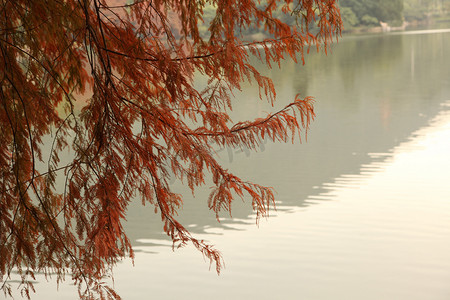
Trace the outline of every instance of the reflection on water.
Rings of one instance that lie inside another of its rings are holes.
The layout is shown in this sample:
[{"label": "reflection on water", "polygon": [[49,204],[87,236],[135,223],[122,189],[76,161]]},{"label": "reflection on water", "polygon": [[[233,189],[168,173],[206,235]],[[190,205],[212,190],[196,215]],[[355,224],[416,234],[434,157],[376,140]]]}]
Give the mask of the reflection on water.
[{"label": "reflection on water", "polygon": [[[117,290],[131,299],[140,299],[149,293],[160,299],[201,299],[214,295],[214,299],[244,299],[255,296],[259,299],[423,299],[450,299],[450,205],[448,179],[450,175],[450,106],[445,106],[437,117],[433,119],[430,125],[414,132],[408,140],[399,144],[387,153],[369,153],[375,160],[371,163],[362,165],[359,174],[343,174],[323,185],[322,192],[306,197],[301,206],[288,206],[257,228],[247,224],[234,224],[235,231],[222,228],[208,229],[200,236],[214,241],[226,257],[226,269],[219,277],[199,266],[200,255],[194,249],[185,249],[172,253],[160,247],[156,256],[138,252],[135,267],[123,263],[116,271]],[[142,250],[155,250],[153,246],[140,246]]]},{"label": "reflection on water", "polygon": [[[311,126],[306,143],[290,145],[266,143],[257,154],[228,148],[219,152],[221,161],[237,174],[254,182],[275,187],[277,194],[277,210],[257,228],[249,203],[236,202],[233,208],[233,218],[223,214],[220,225],[206,206],[208,188],[199,191],[195,198],[187,196],[180,218],[196,236],[212,242],[224,255],[226,268],[219,277],[203,263],[200,253],[190,247],[172,252],[169,241],[162,233],[160,219],[150,207],[143,208],[137,200],[128,211],[127,230],[137,252],[135,268],[128,260],[115,269],[115,286],[124,299],[144,299],[150,296],[157,299],[201,299],[212,296],[218,299],[243,299],[247,297],[268,299],[450,299],[450,188],[447,183],[450,176],[450,109],[450,70],[447,63],[450,52],[450,35],[449,30],[422,34],[398,34],[351,37],[342,39],[329,56],[314,53],[309,56],[305,67],[287,63],[281,68],[266,71],[275,80],[279,108],[293,99],[296,93],[315,96],[317,117]],[[278,109],[256,100],[258,92],[247,86],[237,99],[234,120],[240,120]],[[51,291],[38,288],[38,299],[49,299]],[[57,297],[74,291],[65,287]],[[186,190],[175,182],[174,187],[181,192]]]}]

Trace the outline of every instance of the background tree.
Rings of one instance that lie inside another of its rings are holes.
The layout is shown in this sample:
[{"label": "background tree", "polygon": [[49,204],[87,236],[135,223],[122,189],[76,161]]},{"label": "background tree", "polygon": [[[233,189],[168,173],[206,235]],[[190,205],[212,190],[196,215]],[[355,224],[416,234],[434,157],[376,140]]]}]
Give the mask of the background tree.
[{"label": "background tree", "polygon": [[[222,210],[229,211],[234,197],[248,194],[258,217],[266,214],[274,199],[272,189],[243,180],[222,167],[215,159],[213,145],[255,149],[265,138],[285,142],[306,127],[314,115],[311,98],[297,99],[283,109],[256,120],[233,123],[228,114],[232,107],[231,94],[245,80],[252,80],[260,87],[260,97],[274,102],[275,91],[271,80],[261,75],[250,63],[250,55],[270,66],[286,57],[303,60],[310,47],[326,48],[334,35],[340,32],[341,20],[335,0],[268,1],[262,8],[250,0],[217,0],[203,1],[138,0],[129,2],[98,0],[1,0],[0,13],[0,99],[0,258],[1,290],[11,296],[10,280],[13,270],[21,276],[23,294],[29,297],[35,272],[51,275],[60,283],[68,273],[78,286],[80,297],[119,298],[114,291],[101,282],[118,260],[127,256],[133,257],[133,250],[122,226],[128,203],[133,200],[154,206],[175,246],[191,243],[214,263],[219,273],[221,266],[220,253],[189,233],[175,218],[183,197],[172,192],[168,182],[173,175],[194,190],[211,175],[214,186],[207,203],[216,215]],[[261,41],[244,41],[242,31],[263,26],[269,38]],[[297,14],[299,28],[289,26],[271,15],[280,5],[284,14]],[[210,79],[205,89],[197,89],[193,82],[196,72]],[[206,6],[208,10],[207,35],[200,35],[199,29]],[[309,30],[311,22],[317,24],[314,33]]]},{"label": "background tree", "polygon": [[426,21],[430,21],[434,19],[439,19],[443,18],[448,20],[450,13],[450,0],[404,0],[405,12],[405,18],[409,21],[420,21],[418,22]]},{"label": "background tree", "polygon": [[342,0],[338,2],[345,14],[342,15],[344,23],[348,25],[345,29],[350,29],[354,26],[379,26],[379,21],[386,22],[401,23],[403,15],[403,0]]}]

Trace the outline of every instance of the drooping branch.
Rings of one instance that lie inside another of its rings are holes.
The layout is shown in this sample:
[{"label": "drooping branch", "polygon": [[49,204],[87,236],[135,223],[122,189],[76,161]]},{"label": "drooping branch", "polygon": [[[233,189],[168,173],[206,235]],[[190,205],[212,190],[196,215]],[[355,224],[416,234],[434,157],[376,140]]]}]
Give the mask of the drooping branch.
[{"label": "drooping branch", "polygon": [[[9,294],[13,268],[21,277],[24,295],[28,297],[33,288],[31,279],[37,271],[47,275],[55,272],[58,283],[70,272],[79,289],[80,298],[120,298],[114,291],[103,283],[103,278],[120,259],[133,256],[133,249],[122,225],[129,202],[140,200],[155,207],[161,216],[165,231],[178,247],[191,244],[209,258],[219,272],[224,264],[220,253],[204,241],[196,239],[176,218],[184,198],[172,192],[168,182],[171,175],[177,177],[194,192],[212,176],[213,188],[207,204],[217,218],[222,211],[229,212],[236,197],[250,200],[258,218],[267,215],[274,203],[274,190],[243,179],[219,165],[212,144],[254,149],[265,139],[284,142],[306,132],[314,114],[311,98],[299,99],[278,111],[256,120],[233,123],[229,115],[233,107],[233,92],[242,88],[241,83],[246,80],[259,87],[259,97],[273,104],[276,95],[275,88],[270,78],[261,75],[253,63],[255,58],[269,67],[287,58],[304,61],[304,55],[312,45],[325,50],[332,36],[340,32],[339,10],[334,0],[269,1],[263,6],[252,0],[208,1],[137,1],[111,5],[107,0],[58,0],[38,1],[17,0],[3,2],[0,8],[0,101],[0,170],[0,272],[4,281],[0,288]],[[280,5],[284,14],[298,13],[300,27],[294,28],[274,16]],[[242,32],[256,26],[267,33],[267,39],[245,41]],[[207,35],[200,34],[200,26],[207,8],[214,14],[207,19]],[[208,79],[203,91],[196,86],[195,77],[200,73]],[[43,150],[48,137],[51,141],[50,152]],[[73,154],[65,160],[61,157],[67,150]],[[64,180],[64,186],[58,187],[59,178]],[[316,32],[309,30],[314,22]]]}]

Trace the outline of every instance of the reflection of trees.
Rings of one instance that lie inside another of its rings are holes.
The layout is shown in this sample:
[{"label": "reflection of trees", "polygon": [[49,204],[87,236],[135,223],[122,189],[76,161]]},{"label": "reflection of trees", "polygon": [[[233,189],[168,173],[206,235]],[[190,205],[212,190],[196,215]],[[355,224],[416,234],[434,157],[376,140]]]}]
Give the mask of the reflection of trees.
[{"label": "reflection of trees", "polygon": [[339,46],[343,48],[337,48],[332,57],[333,63],[338,65],[337,68],[346,90],[351,91],[355,89],[355,80],[363,74],[372,74],[375,81],[384,78],[389,80],[392,75],[396,73],[392,71],[396,64],[400,63],[401,56],[403,55],[403,46],[401,37],[397,36],[387,36],[379,37],[375,38],[368,38],[345,40]]},{"label": "reflection of trees", "polygon": [[[437,96],[440,92],[440,87],[444,81],[450,77],[450,69],[440,67],[448,61],[448,46],[449,48],[448,34],[431,34],[427,35],[418,35],[416,39],[412,40],[410,44],[410,51],[409,55],[411,63],[414,67],[414,71],[410,76],[413,83],[411,87],[415,93],[418,93],[424,101],[430,98]],[[430,76],[431,76],[437,80],[430,80]],[[419,83],[423,82],[429,82],[425,85]],[[429,45],[433,45],[434,46],[430,49]],[[432,68],[430,72],[430,66],[434,67]]]},{"label": "reflection of trees", "polygon": [[[327,77],[334,76],[338,77],[329,82],[322,82],[323,85],[329,88],[343,89],[345,93],[340,101],[357,101],[359,95],[355,94],[362,90],[357,86],[361,83],[359,79],[363,77],[372,84],[376,85],[381,83],[385,86],[394,82],[398,73],[395,69],[397,65],[401,63],[402,56],[404,55],[403,40],[400,36],[368,36],[357,38],[351,37],[345,38],[333,47],[331,55],[325,56],[314,52],[306,58],[306,65],[297,69],[298,70],[294,75],[290,70],[289,66],[277,75],[292,83],[296,91],[303,91],[307,92],[314,81],[317,85],[317,79]],[[312,91],[310,94],[316,95]]]}]

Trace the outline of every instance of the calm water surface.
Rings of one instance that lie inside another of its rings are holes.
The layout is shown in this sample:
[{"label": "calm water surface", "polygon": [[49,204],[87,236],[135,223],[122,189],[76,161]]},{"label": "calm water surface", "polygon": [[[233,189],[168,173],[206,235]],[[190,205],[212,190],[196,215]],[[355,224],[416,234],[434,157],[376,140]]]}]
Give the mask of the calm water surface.
[{"label": "calm water surface", "polygon": [[[279,108],[291,101],[297,92],[315,97],[317,117],[309,129],[307,142],[291,144],[264,144],[257,154],[235,149],[218,149],[221,162],[237,174],[254,182],[275,187],[277,194],[277,210],[257,226],[249,203],[235,202],[232,219],[224,215],[220,224],[206,206],[208,188],[199,191],[194,199],[188,192],[180,217],[196,237],[203,238],[221,250],[225,260],[225,269],[218,277],[199,252],[190,247],[172,252],[170,241],[162,234],[160,220],[150,207],[142,208],[139,200],[129,208],[127,229],[136,249],[135,267],[127,259],[115,269],[115,287],[124,299],[246,299],[251,297],[261,299],[416,299],[441,300],[450,299],[450,70],[450,30],[349,37],[341,39],[329,56],[313,53],[308,58],[305,66],[286,63],[281,68],[266,71],[275,80]],[[257,91],[249,85],[237,97],[234,118],[238,120],[260,116],[276,109],[256,100]],[[75,288],[63,285],[57,293],[51,283],[37,284],[36,299],[75,299]],[[182,193],[186,190],[175,182],[173,187]]]}]

